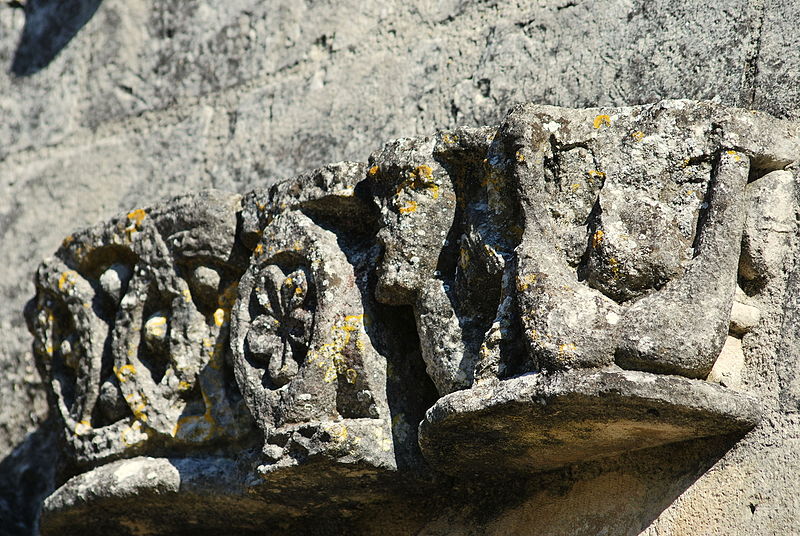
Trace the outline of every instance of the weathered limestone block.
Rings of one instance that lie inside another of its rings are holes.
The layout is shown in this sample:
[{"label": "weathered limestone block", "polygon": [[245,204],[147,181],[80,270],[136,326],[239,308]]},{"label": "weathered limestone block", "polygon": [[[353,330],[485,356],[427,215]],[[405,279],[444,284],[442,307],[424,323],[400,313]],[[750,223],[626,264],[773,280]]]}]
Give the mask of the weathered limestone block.
[{"label": "weathered limestone block", "polygon": [[474,129],[462,128],[452,132],[442,132],[434,138],[402,139],[391,143],[371,156],[368,181],[381,215],[377,240],[383,247],[383,256],[378,269],[377,299],[385,303],[413,305],[422,349],[428,372],[441,395],[470,386],[473,382],[480,354],[490,351],[483,347],[486,333],[495,324],[508,329],[508,304],[500,308],[501,299],[508,282],[502,278],[511,250],[507,229],[492,211],[492,203],[497,201],[493,189],[498,181],[484,158],[496,131],[490,128]]},{"label": "weathered limestone block", "polygon": [[[75,234],[37,272],[37,295],[27,312],[37,358],[50,383],[50,396],[70,448],[66,481],[47,501],[43,526],[52,533],[77,524],[104,526],[131,523],[131,511],[78,522],[92,503],[111,510],[123,494],[145,494],[149,500],[133,512],[187,509],[198,500],[207,508],[191,522],[214,530],[247,528],[230,518],[230,504],[263,517],[251,529],[269,527],[272,519],[335,515],[342,504],[351,517],[362,507],[435,491],[443,475],[528,474],[691,439],[744,433],[757,424],[761,412],[744,376],[749,340],[775,315],[767,296],[786,276],[786,253],[795,237],[800,126],[751,112],[685,100],[638,107],[578,110],[526,105],[514,109],[500,128],[467,128],[390,142],[363,163],[341,162],[244,196],[212,192],[189,195]],[[215,497],[202,491],[217,482]]]},{"label": "weathered limestone block", "polygon": [[[790,185],[793,171],[779,171],[796,161],[798,141],[786,127],[762,114],[726,110],[708,103],[673,101],[645,107],[609,109],[572,110],[526,105],[512,112],[499,132],[496,161],[520,195],[520,216],[524,230],[517,253],[516,278],[520,315],[529,351],[540,369],[549,370],[616,365],[626,368],[703,378],[708,374],[725,340],[740,263],[746,268],[780,247],[770,248],[763,233],[745,242],[753,252],[740,262],[740,247],[748,206],[745,189],[748,180],[756,182],[747,189],[754,193],[763,179],[768,185],[784,176]],[[754,222],[763,218],[752,211],[750,227],[785,229],[787,209],[780,207],[772,224]],[[792,203],[793,196],[782,194],[780,204]]]}]

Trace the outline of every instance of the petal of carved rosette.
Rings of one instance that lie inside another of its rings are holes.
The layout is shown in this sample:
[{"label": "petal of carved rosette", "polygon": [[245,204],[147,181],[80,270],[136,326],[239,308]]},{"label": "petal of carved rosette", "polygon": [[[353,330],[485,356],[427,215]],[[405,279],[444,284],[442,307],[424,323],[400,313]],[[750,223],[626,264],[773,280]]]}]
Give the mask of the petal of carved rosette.
[{"label": "petal of carved rosette", "polygon": [[153,209],[139,210],[67,237],[55,260],[44,262],[37,275],[37,295],[26,312],[33,335],[36,358],[50,384],[51,403],[61,418],[70,458],[79,465],[98,463],[121,457],[158,452],[172,444],[202,445],[238,439],[251,432],[251,420],[230,373],[225,371],[229,319],[240,271],[230,258],[234,246],[238,197],[212,191],[176,199]]},{"label": "petal of carved rosette", "polygon": [[256,245],[250,266],[240,281],[238,300],[232,314],[232,344],[236,377],[246,401],[265,437],[264,453],[268,462],[262,470],[300,463],[308,457],[320,455],[336,460],[356,456],[375,466],[394,467],[389,413],[385,394],[386,360],[374,350],[364,328],[366,320],[353,268],[339,247],[334,234],[320,227],[300,212],[278,214],[264,230],[261,241]]}]

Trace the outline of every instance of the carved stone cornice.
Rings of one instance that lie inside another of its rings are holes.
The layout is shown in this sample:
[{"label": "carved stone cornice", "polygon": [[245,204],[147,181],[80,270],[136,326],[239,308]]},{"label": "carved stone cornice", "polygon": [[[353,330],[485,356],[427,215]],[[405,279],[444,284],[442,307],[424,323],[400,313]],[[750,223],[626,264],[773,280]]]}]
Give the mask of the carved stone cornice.
[{"label": "carved stone cornice", "polygon": [[[242,196],[213,191],[184,196],[72,234],[36,274],[37,293],[26,311],[38,364],[46,380],[64,444],[63,485],[46,502],[42,529],[49,533],[131,523],[147,509],[201,502],[208,507],[185,525],[255,530],[288,513],[298,519],[340,504],[364,505],[391,500],[414,486],[421,495],[436,489],[438,475],[528,474],[688,439],[747,432],[759,421],[759,405],[741,377],[747,350],[741,338],[760,324],[760,293],[786,278],[784,256],[795,237],[800,126],[756,112],[724,108],[708,102],[666,101],[646,106],[578,110],[530,105],[515,107],[499,128],[469,128],[389,142],[365,163],[338,163]],[[243,526],[229,516],[231,505],[262,517]],[[145,505],[118,512],[112,507],[128,496],[142,496]]]}]

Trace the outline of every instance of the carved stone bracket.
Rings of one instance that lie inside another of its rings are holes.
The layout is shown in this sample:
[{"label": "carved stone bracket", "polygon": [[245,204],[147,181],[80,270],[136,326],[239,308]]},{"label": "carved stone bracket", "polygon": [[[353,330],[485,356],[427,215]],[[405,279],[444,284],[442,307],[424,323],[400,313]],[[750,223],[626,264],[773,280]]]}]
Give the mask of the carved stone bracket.
[{"label": "carved stone bracket", "polygon": [[[759,402],[747,393],[747,338],[776,319],[775,302],[764,298],[787,279],[785,255],[795,240],[800,126],[759,113],[725,108],[707,102],[667,101],[648,106],[576,110],[526,104],[513,109],[499,128],[463,128],[431,137],[394,140],[363,163],[336,163],[243,197],[213,191],[182,197],[71,235],[36,274],[37,295],[26,310],[36,354],[66,446],[64,485],[47,500],[43,525],[46,533],[77,526],[87,504],[111,506],[123,495],[161,486],[165,495],[147,500],[148,509],[203,496],[202,487],[224,480],[196,521],[212,528],[239,527],[224,511],[232,502],[264,516],[264,526],[287,513],[299,518],[344,504],[367,504],[401,495],[409,481],[421,493],[436,489],[438,474],[461,476],[484,472],[528,474],[679,441],[748,431],[759,422]],[[137,509],[82,523],[126,523]],[[320,498],[312,505],[297,507],[299,496]]]}]

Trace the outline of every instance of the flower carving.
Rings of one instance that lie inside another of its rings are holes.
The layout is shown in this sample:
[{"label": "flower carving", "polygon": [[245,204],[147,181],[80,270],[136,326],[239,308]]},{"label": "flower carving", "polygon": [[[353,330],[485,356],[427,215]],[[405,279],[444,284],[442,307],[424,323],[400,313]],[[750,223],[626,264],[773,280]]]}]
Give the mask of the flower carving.
[{"label": "flower carving", "polygon": [[256,359],[266,366],[268,377],[277,388],[288,383],[297,373],[307,354],[313,326],[313,305],[309,293],[308,279],[304,270],[300,268],[287,275],[276,265],[269,265],[262,270],[258,277],[254,294],[261,312],[252,322],[246,340],[250,351]]}]

